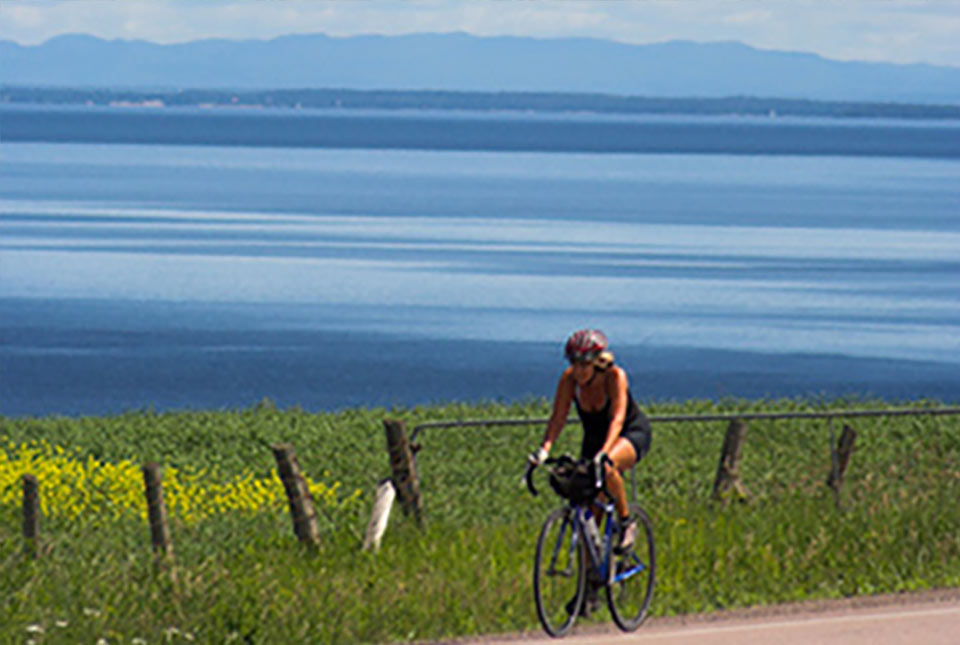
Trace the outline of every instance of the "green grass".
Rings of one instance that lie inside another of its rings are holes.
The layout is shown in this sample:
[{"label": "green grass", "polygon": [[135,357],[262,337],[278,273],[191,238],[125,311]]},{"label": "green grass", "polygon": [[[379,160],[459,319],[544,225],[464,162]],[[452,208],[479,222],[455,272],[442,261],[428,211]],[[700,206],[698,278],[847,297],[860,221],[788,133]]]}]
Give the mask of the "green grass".
[{"label": "green grass", "polygon": [[[329,415],[263,407],[235,412],[134,413],[104,418],[1,419],[0,436],[16,443],[40,438],[104,461],[152,461],[229,478],[251,471],[265,476],[275,468],[268,444],[291,441],[306,473],[364,492],[361,505],[321,519],[322,545],[312,552],[297,545],[289,518],[279,510],[252,516],[221,515],[190,526],[173,517],[174,575],[154,570],[147,526],[134,519],[42,520],[43,556],[35,562],[21,557],[19,507],[0,508],[0,643],[137,642],[281,643],[294,642],[343,643],[434,639],[480,633],[538,629],[529,581],[538,525],[557,501],[550,493],[532,499],[519,484],[524,460],[540,439],[541,427],[424,430],[418,460],[427,523],[420,529],[396,508],[379,554],[358,550],[377,482],[389,474],[382,418],[402,418],[412,425],[430,420],[547,416],[547,403],[450,405],[401,410],[351,410]],[[854,419],[859,436],[843,489],[843,512],[836,511],[832,492],[825,485],[830,466],[829,427],[822,419],[750,422],[740,472],[752,495],[748,503],[723,506],[708,501],[725,429],[724,423],[656,424],[652,452],[637,470],[639,496],[654,521],[660,570],[651,613],[663,615],[796,600],[960,586],[960,416]],[[666,403],[649,406],[652,414],[883,408],[892,405],[883,401],[824,402],[792,400]],[[572,425],[554,452],[575,451],[580,430]]]}]

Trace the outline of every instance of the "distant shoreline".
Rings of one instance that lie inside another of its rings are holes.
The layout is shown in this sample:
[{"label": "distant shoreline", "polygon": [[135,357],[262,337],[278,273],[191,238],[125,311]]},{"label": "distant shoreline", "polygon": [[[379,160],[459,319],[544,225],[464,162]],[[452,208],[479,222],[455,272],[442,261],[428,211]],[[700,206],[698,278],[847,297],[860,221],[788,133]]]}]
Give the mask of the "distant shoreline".
[{"label": "distant shoreline", "polygon": [[0,103],[4,142],[190,145],[295,148],[607,154],[685,154],[904,157],[936,159],[960,159],[960,120],[859,119],[686,115],[627,115],[545,112],[497,112],[476,110],[339,108],[206,109],[186,106],[156,107],[115,107]]},{"label": "distant shoreline", "polygon": [[864,119],[960,120],[960,105],[938,105],[895,103],[831,101],[740,96],[721,98],[675,98],[572,93],[366,90],[332,88],[291,90],[171,89],[146,90],[138,89],[0,86],[0,104],[86,105],[104,107],[132,107],[153,108],[176,107],[303,109],[353,109],[615,114],[630,115],[675,115],[783,117],[818,117]]}]

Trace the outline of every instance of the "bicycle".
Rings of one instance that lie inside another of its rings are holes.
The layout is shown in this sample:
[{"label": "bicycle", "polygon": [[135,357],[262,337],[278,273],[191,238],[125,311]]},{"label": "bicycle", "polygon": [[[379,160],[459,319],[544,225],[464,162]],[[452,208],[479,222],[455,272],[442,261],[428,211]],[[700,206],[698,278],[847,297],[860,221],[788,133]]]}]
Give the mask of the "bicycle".
[{"label": "bicycle", "polygon": [[[603,468],[590,461],[576,461],[567,454],[558,458],[549,458],[543,463],[554,466],[550,471],[550,482],[555,491],[567,500],[567,505],[549,513],[537,541],[533,581],[533,587],[538,617],[546,632],[553,637],[563,636],[572,628],[586,601],[588,584],[605,588],[608,607],[617,626],[624,631],[635,631],[646,618],[653,592],[656,568],[652,525],[646,512],[636,503],[629,504],[630,513],[639,524],[635,545],[622,554],[615,553],[614,540],[618,534],[618,518],[603,476]],[[606,521],[601,535],[592,515],[591,506],[602,491],[606,499],[598,504]],[[531,477],[536,467],[530,463],[523,477],[532,496],[539,495]]]}]

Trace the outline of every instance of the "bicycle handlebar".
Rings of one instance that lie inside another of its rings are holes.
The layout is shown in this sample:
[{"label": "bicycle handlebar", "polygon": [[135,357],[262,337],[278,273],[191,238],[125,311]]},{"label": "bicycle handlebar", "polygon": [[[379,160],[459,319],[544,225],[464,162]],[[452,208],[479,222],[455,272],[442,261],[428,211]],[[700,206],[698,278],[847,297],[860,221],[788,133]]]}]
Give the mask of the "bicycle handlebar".
[{"label": "bicycle handlebar", "polygon": [[[604,474],[602,468],[597,468],[594,461],[595,487],[609,499],[612,499],[612,496],[607,488]],[[536,497],[539,493],[533,482],[532,476],[538,464],[528,463],[524,475],[524,480],[528,489],[532,496]],[[565,455],[558,458],[548,458],[543,463],[549,465],[572,459],[571,457]],[[604,453],[601,460],[600,466],[608,464],[614,465],[609,456]]]},{"label": "bicycle handlebar", "polygon": [[536,464],[532,463],[528,463],[524,476],[525,481],[528,489],[530,491],[531,495],[535,497],[539,494],[534,484],[532,479],[532,475],[537,466]]}]

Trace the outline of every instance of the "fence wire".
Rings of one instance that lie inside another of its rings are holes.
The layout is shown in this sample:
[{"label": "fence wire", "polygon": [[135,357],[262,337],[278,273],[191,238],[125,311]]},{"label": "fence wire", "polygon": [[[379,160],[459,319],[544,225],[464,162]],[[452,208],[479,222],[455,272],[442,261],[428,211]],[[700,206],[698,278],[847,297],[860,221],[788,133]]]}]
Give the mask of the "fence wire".
[{"label": "fence wire", "polygon": [[[755,499],[775,499],[788,495],[833,495],[826,484],[837,470],[835,421],[855,424],[861,435],[856,449],[863,454],[853,460],[847,486],[850,496],[859,497],[858,480],[885,478],[892,483],[905,475],[911,464],[926,463],[940,453],[949,461],[957,457],[959,437],[948,428],[945,436],[932,418],[960,415],[960,407],[943,408],[765,412],[688,415],[650,415],[654,438],[650,455],[634,471],[628,483],[635,498],[655,506],[681,498],[697,504],[709,499],[725,430],[725,424],[736,420],[749,423],[741,470],[743,480]],[[411,429],[411,441],[421,447],[416,457],[426,517],[436,521],[488,522],[493,517],[501,517],[505,523],[542,517],[544,511],[559,504],[541,472],[536,482],[543,494],[534,501],[520,484],[525,457],[540,442],[547,418],[513,418],[437,421],[418,424]],[[571,417],[552,453],[578,455],[581,432],[568,427],[579,425],[579,419]],[[516,461],[507,477],[503,474],[506,453]],[[467,463],[462,462],[462,454],[473,455]],[[749,437],[762,432],[764,440]],[[902,418],[912,419],[907,423],[896,422]],[[863,491],[875,489],[871,482]]]},{"label": "fence wire", "polygon": [[[855,410],[812,412],[752,413],[738,414],[734,413],[699,415],[654,415],[649,417],[652,423],[667,423],[764,420],[807,419],[829,419],[846,418],[920,416],[946,416],[960,414],[960,408],[945,408],[874,410]],[[415,425],[411,433],[411,442],[416,440],[422,430],[433,429],[482,427],[521,426],[537,425],[545,426],[549,418],[530,419],[464,420],[429,422]],[[579,424],[579,418],[571,417],[566,420],[566,425]]]}]

